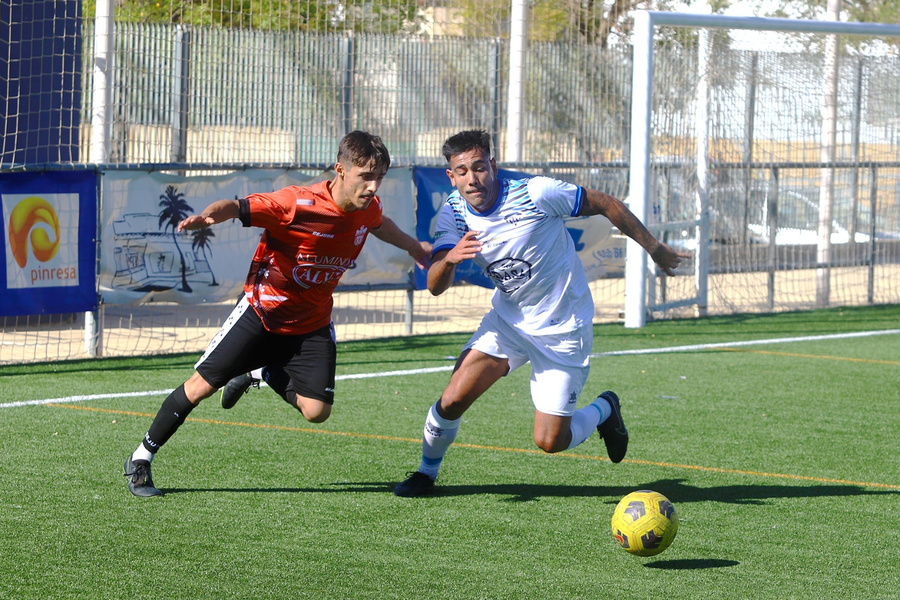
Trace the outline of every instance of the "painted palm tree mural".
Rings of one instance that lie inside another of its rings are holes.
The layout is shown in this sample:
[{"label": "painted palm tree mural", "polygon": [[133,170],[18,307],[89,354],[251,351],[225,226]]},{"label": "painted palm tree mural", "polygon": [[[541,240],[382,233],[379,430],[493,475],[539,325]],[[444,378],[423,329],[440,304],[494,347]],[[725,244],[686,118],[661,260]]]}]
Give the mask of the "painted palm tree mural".
[{"label": "painted palm tree mural", "polygon": [[[211,228],[207,227],[192,231],[192,248],[196,255],[197,249],[201,252],[204,259],[208,265],[211,252],[211,244],[210,239],[216,236]],[[209,271],[213,281],[208,285],[213,286],[219,285],[216,280],[214,273],[210,267]]]},{"label": "painted palm tree mural", "polygon": [[188,292],[193,292],[187,280],[187,267],[184,255],[178,243],[176,230],[178,223],[191,214],[194,210],[184,199],[184,194],[178,191],[174,185],[168,185],[165,190],[165,194],[161,195],[159,204],[162,209],[159,214],[159,227],[165,231],[171,230],[172,238],[179,255],[181,264],[181,274],[182,284],[181,291]]}]

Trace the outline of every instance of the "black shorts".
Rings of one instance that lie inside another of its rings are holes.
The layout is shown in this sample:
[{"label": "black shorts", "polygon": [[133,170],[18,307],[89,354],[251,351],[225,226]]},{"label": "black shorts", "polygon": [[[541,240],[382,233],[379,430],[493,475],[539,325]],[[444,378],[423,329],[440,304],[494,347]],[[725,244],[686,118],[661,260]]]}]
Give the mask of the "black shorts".
[{"label": "black shorts", "polygon": [[237,305],[196,364],[195,369],[209,384],[218,389],[226,384],[231,378],[265,366],[278,366],[284,369],[291,379],[290,388],[299,395],[320,400],[328,404],[333,404],[336,366],[336,344],[333,324],[302,335],[284,335],[271,333],[264,328],[259,317],[244,297]]}]

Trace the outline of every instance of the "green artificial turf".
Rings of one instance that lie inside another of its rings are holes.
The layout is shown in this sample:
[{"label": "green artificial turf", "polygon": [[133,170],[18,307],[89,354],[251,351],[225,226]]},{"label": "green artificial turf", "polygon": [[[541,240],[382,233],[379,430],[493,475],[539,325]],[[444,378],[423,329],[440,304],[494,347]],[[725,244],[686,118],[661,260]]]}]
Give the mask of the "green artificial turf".
[{"label": "green artificial turf", "polygon": [[[900,307],[890,306],[649,323],[638,331],[611,324],[596,327],[592,371],[581,405],[607,388],[618,392],[631,437],[628,459],[615,466],[606,459],[602,441],[595,437],[571,451],[547,456],[533,446],[528,366],[501,380],[465,414],[456,443],[446,456],[436,496],[408,500],[392,496],[392,487],[418,465],[424,413],[440,395],[465,335],[424,336],[339,344],[337,400],[330,421],[309,425],[269,389],[251,390],[234,409],[224,412],[215,396],[203,402],[153,461],[154,480],[165,496],[135,499],[127,490],[121,464],[140,441],[166,393],[189,377],[196,355],[0,366],[0,598],[178,599],[299,598],[395,599],[754,598],[900,599],[900,570],[896,569],[900,467],[896,442],[900,426],[900,334],[782,342],[788,338],[895,329],[900,325]],[[616,546],[609,522],[618,499],[636,489],[659,490],[675,504],[681,521],[671,548],[656,557],[635,558]],[[628,351],[675,347],[681,351],[637,354]],[[738,345],[749,340],[773,340],[763,345]],[[50,399],[50,404],[12,404]]]}]

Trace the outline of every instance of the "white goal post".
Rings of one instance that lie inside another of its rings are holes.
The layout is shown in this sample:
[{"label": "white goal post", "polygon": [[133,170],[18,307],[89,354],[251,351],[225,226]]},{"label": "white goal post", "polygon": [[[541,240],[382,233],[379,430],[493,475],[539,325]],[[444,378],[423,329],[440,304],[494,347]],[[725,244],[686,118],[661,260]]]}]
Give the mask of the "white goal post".
[{"label": "white goal post", "polygon": [[[711,52],[709,29],[751,30],[755,31],[870,36],[883,39],[900,36],[900,25],[746,17],[735,17],[648,11],[636,11],[634,15],[633,47],[634,53],[632,97],[629,196],[630,209],[646,224],[651,206],[651,130],[654,58],[654,48],[660,26],[699,28],[698,78],[694,108],[696,161],[695,220],[686,224],[697,229],[697,245],[694,263],[694,286],[696,294],[693,298],[680,300],[680,306],[693,305],[697,315],[705,314],[707,303],[707,284],[709,273],[708,167],[709,163],[708,127],[709,119],[708,75],[705,61]],[[648,256],[638,244],[629,239],[627,243],[626,269],[625,327],[642,328],[648,315],[648,282],[653,282],[656,274],[648,269]],[[831,247],[830,234],[819,238],[820,257],[822,246]],[[822,163],[823,170],[834,166]],[[669,226],[663,222],[658,231]]]}]

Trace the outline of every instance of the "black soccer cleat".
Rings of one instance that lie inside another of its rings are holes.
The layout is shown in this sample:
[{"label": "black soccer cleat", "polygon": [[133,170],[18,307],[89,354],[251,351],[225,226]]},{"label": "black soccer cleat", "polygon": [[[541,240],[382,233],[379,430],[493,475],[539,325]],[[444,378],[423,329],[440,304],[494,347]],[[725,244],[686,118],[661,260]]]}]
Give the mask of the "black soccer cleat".
[{"label": "black soccer cleat", "polygon": [[124,476],[131,478],[128,483],[129,490],[134,496],[141,497],[150,497],[163,495],[163,492],[155,487],[152,480],[150,463],[146,461],[141,460],[133,462],[130,455],[124,463]]},{"label": "black soccer cleat", "polygon": [[598,425],[597,430],[599,434],[604,440],[609,458],[612,463],[618,463],[622,461],[626,455],[629,437],[621,413],[619,397],[613,391],[606,391],[598,396],[607,400],[612,408],[611,414],[605,421]]},{"label": "black soccer cleat", "polygon": [[435,480],[423,472],[417,471],[410,474],[406,480],[400,483],[395,487],[393,492],[395,496],[404,497],[418,497],[428,495],[434,492],[435,488]]},{"label": "black soccer cleat", "polygon": [[221,404],[224,409],[231,409],[252,386],[259,387],[259,380],[255,379],[250,374],[243,374],[235,377],[228,381],[225,386],[221,389]]}]

